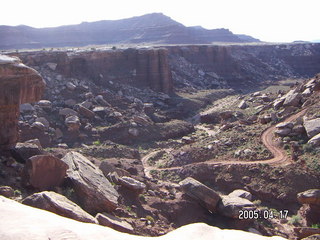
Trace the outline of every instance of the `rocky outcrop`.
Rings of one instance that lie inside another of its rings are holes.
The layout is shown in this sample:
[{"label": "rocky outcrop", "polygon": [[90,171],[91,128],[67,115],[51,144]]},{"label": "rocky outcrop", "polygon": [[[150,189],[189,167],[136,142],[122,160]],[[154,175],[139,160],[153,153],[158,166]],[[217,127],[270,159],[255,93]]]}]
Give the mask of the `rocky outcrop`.
[{"label": "rocky outcrop", "polygon": [[82,155],[76,152],[68,152],[62,159],[69,167],[67,173],[67,177],[71,182],[76,194],[79,198],[81,205],[84,209],[90,213],[95,213],[99,212],[112,211],[117,207],[119,195],[108,180],[104,176],[100,169],[98,168],[86,158]]},{"label": "rocky outcrop", "polygon": [[189,177],[178,183],[181,187],[182,191],[192,198],[196,200],[202,205],[209,210],[213,212],[217,211],[216,210],[217,205],[220,199],[221,199],[218,193],[196,180],[190,177]]},{"label": "rocky outcrop", "polygon": [[94,224],[83,223],[70,219],[62,217],[52,213],[24,205],[4,197],[0,197],[0,216],[1,220],[0,229],[0,238],[10,240],[54,239],[57,240],[67,239],[80,240],[87,240],[91,239],[100,240],[110,239],[117,240],[153,240],[151,239],[168,240],[180,239],[189,240],[197,239],[206,240],[220,240],[224,239],[243,240],[284,240],[284,238],[275,236],[273,237],[266,237],[251,233],[238,230],[223,230],[216,227],[212,227],[203,223],[197,223],[184,226],[163,236],[157,237],[146,237],[136,236],[118,232],[112,229]]},{"label": "rocky outcrop", "polygon": [[300,208],[299,213],[305,221],[305,225],[307,226],[311,226],[312,224],[316,224],[320,222],[320,189],[310,189],[308,190],[297,194],[297,199],[299,203],[303,204],[304,205]]},{"label": "rocky outcrop", "polygon": [[22,203],[27,205],[45,210],[58,214],[58,215],[73,219],[78,221],[90,223],[97,223],[97,220],[92,216],[86,212],[80,207],[74,203],[64,196],[54,192],[48,191],[36,193],[23,199]]},{"label": "rocky outcrop", "polygon": [[20,60],[16,58],[0,55],[0,120],[1,124],[0,129],[0,148],[8,149],[13,146],[18,140],[18,119],[20,111],[18,106],[23,103],[33,102],[38,101],[43,93],[45,87],[45,83],[38,72],[22,64]]}]

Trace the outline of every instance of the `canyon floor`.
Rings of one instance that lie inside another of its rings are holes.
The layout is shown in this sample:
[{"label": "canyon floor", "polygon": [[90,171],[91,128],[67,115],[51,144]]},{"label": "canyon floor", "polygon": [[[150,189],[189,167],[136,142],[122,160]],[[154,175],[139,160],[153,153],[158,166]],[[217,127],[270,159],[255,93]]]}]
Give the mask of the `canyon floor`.
[{"label": "canyon floor", "polygon": [[[279,236],[289,239],[301,239],[318,232],[320,221],[319,192],[304,193],[311,189],[319,189],[320,177],[319,146],[320,121],[319,104],[320,76],[304,77],[293,70],[297,63],[289,67],[282,52],[277,55],[279,59],[266,60],[258,54],[264,51],[254,47],[246,52],[238,46],[224,49],[197,46],[185,47],[169,46],[169,53],[161,48],[154,50],[110,50],[106,52],[91,48],[84,51],[42,51],[10,53],[21,58],[22,62],[38,71],[46,83],[45,93],[39,102],[20,105],[19,130],[19,142],[15,147],[1,154],[0,185],[12,188],[11,199],[58,213],[62,211],[39,202],[39,192],[49,190],[65,197],[78,205],[101,224],[98,215],[103,213],[114,221],[109,220],[108,226],[118,230],[144,236],[159,236],[190,223],[203,222],[220,228],[245,230],[267,236]],[[45,174],[46,164],[42,163],[39,156],[56,164],[53,168],[56,173],[53,178],[62,175],[60,183],[52,184],[51,174]],[[260,57],[257,66],[242,63],[242,58],[251,59],[254,53]],[[238,67],[232,68],[220,65],[225,57],[230,60],[230,55]],[[296,55],[298,50],[304,54],[313,47],[289,46]],[[204,63],[212,57],[220,61],[209,66]],[[261,80],[263,74],[267,75],[272,71],[277,72],[269,79]],[[251,71],[255,79],[248,79],[246,74]],[[191,49],[198,56],[191,61]],[[63,164],[68,164],[69,170],[63,170]],[[259,217],[248,216],[259,211]],[[109,196],[106,200],[99,192]],[[204,60],[199,51],[207,56]],[[48,195],[44,199],[55,198]]]}]

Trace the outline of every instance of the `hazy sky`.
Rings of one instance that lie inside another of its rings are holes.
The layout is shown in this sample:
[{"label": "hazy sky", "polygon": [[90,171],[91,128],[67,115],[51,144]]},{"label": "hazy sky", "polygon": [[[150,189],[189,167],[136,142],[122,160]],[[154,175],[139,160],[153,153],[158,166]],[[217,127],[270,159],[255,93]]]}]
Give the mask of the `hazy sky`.
[{"label": "hazy sky", "polygon": [[288,42],[296,40],[313,40],[320,39],[320,13],[319,15],[320,0],[202,0],[191,1],[187,0],[114,0],[110,1],[104,0],[55,0],[51,1],[41,0],[2,0],[0,11],[0,25],[28,25],[34,27],[46,27],[80,23],[84,21],[111,20],[132,17],[154,12],[161,12],[175,20],[187,26],[191,26],[200,25],[208,29],[221,28],[228,28],[234,33],[240,33],[250,35],[264,41],[281,42]]}]

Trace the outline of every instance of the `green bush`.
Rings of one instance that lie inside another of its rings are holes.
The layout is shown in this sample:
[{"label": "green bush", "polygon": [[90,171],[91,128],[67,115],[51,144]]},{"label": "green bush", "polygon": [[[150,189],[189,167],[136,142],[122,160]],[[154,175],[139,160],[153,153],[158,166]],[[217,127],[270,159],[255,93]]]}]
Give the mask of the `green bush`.
[{"label": "green bush", "polygon": [[153,217],[149,215],[147,215],[146,218],[152,225],[153,223],[154,225],[155,221]]},{"label": "green bush", "polygon": [[316,228],[320,229],[320,223],[316,224],[312,224],[311,226],[312,228]]}]

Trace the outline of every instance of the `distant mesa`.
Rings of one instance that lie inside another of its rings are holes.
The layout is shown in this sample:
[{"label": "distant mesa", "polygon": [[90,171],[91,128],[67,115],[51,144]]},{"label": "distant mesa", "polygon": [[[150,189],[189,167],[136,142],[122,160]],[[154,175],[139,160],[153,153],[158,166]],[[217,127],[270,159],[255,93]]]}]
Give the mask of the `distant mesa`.
[{"label": "distant mesa", "polygon": [[141,16],[118,20],[106,20],[94,22],[86,22],[76,25],[72,25],[49,28],[33,28],[25,25],[15,26],[0,26],[0,49],[42,48],[45,47],[66,47],[71,46],[76,47],[85,46],[93,44],[140,44],[144,43],[153,44],[209,44],[213,42],[231,42],[235,43],[254,42],[259,42],[259,40],[247,35],[237,35],[226,29],[217,29],[209,30],[199,26],[191,27],[187,27],[180,23],[175,21],[161,13],[153,13]]}]

